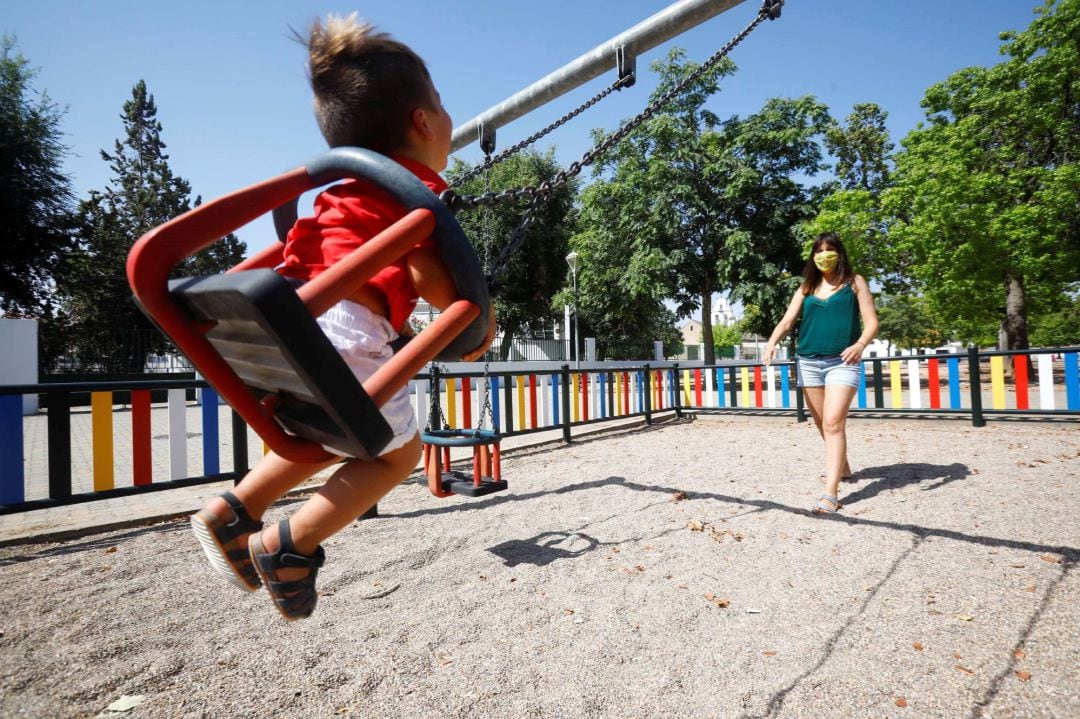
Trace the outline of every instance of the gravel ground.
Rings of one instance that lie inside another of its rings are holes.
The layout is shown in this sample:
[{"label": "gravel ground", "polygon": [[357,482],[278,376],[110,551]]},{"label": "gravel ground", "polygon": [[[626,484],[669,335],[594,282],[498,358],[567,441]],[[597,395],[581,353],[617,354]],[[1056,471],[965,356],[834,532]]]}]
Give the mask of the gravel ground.
[{"label": "gravel ground", "polygon": [[[820,490],[821,442],[811,426],[778,417],[724,416],[669,423],[510,454],[503,460],[510,491],[484,498],[436,500],[418,483],[407,483],[380,502],[381,517],[355,524],[327,543],[319,609],[310,620],[286,625],[263,594],[243,595],[209,570],[185,522],[170,522],[62,542],[0,548],[0,717],[482,717],[486,719],[541,717],[1080,717],[1080,522],[1080,433],[1076,424],[997,421],[977,430],[960,421],[853,420],[849,429],[855,481],[842,486],[846,508],[834,518],[808,514]],[[123,695],[143,701],[125,713],[106,709]],[[295,508],[293,501],[275,507],[268,520]]]}]

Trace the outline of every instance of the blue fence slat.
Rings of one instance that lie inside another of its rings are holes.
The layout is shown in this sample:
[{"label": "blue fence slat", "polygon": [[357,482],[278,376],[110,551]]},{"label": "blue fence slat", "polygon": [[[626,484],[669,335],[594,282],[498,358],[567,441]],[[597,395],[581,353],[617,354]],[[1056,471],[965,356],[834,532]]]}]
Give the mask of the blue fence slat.
[{"label": "blue fence slat", "polygon": [[204,476],[212,476],[220,473],[220,456],[218,395],[213,389],[205,388],[201,390],[201,412],[202,434],[203,468]]},{"label": "blue fence slat", "polygon": [[960,381],[959,380],[959,359],[955,357],[951,357],[947,360],[949,380],[950,408],[955,409],[961,409]]},{"label": "blue fence slat", "polygon": [[17,504],[25,502],[25,486],[23,440],[22,395],[0,395],[0,505]]},{"label": "blue fence slat", "polygon": [[552,426],[560,426],[560,406],[561,402],[560,395],[560,376],[554,373],[551,377],[551,391],[552,413]]},{"label": "blue fence slat", "polygon": [[859,383],[857,393],[857,406],[861,409],[865,409],[867,405],[867,392],[866,377],[865,364],[860,361]]},{"label": "blue fence slat", "polygon": [[492,414],[493,430],[497,433],[501,431],[500,398],[499,388],[500,380],[498,376],[491,376],[491,386],[490,395]]},{"label": "blue fence slat", "polygon": [[1071,352],[1064,354],[1066,396],[1068,410],[1080,410],[1080,367],[1078,367],[1078,361],[1080,361],[1080,353]]},{"label": "blue fence slat", "polygon": [[605,419],[608,415],[606,398],[607,396],[606,389],[606,372],[598,372],[599,381],[600,403],[600,417]]}]

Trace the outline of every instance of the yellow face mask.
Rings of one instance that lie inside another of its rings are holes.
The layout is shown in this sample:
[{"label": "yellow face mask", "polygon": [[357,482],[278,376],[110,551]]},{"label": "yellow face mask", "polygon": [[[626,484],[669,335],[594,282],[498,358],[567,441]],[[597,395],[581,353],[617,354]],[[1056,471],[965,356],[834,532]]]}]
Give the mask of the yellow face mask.
[{"label": "yellow face mask", "polygon": [[839,255],[836,251],[830,250],[824,250],[814,254],[814,262],[818,269],[823,272],[829,272],[836,268],[839,261]]}]

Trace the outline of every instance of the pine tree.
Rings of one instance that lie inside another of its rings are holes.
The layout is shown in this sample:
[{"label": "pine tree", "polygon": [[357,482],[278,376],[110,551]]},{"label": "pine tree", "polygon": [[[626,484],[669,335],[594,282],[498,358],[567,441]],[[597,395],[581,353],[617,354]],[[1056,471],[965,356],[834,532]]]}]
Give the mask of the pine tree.
[{"label": "pine tree", "polygon": [[[133,88],[132,98],[123,105],[124,140],[117,140],[112,154],[103,150],[100,155],[112,170],[112,178],[103,192],[95,192],[79,206],[80,249],[71,257],[63,284],[71,322],[74,353],[83,367],[99,367],[109,372],[140,372],[148,354],[164,351],[165,341],[134,303],[126,278],[125,263],[130,247],[142,234],[192,208],[190,184],[171,170],[154,99],[141,79]],[[177,268],[176,274],[187,274],[191,269],[203,274],[224,271],[242,257],[246,247],[232,236]]]},{"label": "pine tree", "polygon": [[46,319],[52,314],[52,283],[54,271],[70,245],[72,193],[69,178],[61,172],[61,163],[67,148],[61,142],[60,122],[64,113],[44,93],[36,94],[30,85],[35,73],[23,56],[15,50],[15,39],[5,35],[0,41],[0,218],[0,309],[8,316],[22,316]]}]

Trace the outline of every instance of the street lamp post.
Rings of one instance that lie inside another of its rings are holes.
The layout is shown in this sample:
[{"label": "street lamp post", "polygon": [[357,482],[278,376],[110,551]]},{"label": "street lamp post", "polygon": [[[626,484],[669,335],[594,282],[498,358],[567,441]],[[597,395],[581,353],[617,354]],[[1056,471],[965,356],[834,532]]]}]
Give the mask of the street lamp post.
[{"label": "street lamp post", "polygon": [[579,346],[580,339],[578,332],[578,294],[576,272],[579,261],[579,256],[576,251],[572,251],[566,256],[566,260],[572,272],[573,284],[574,306],[574,351],[575,367],[580,369]]}]

